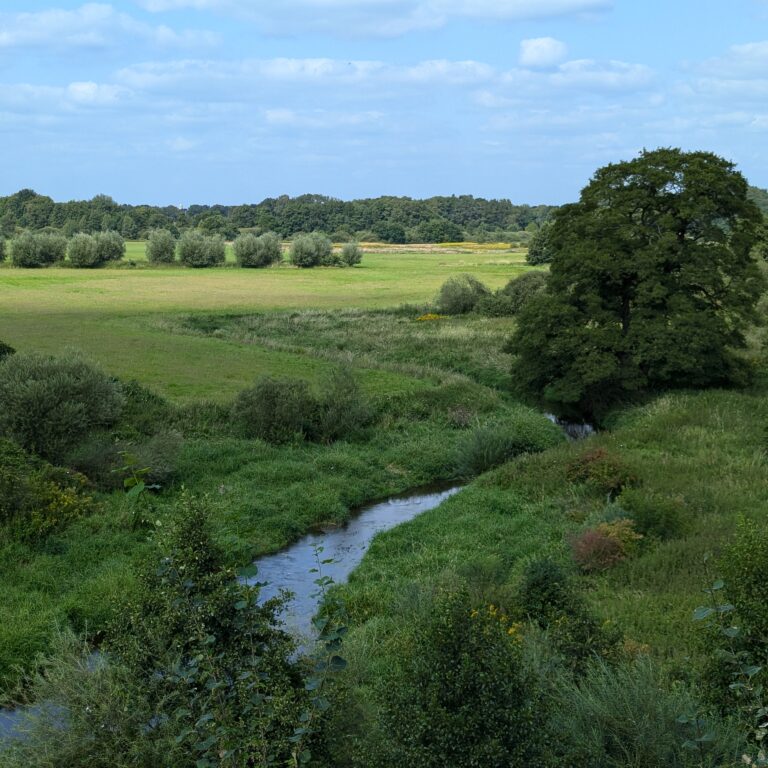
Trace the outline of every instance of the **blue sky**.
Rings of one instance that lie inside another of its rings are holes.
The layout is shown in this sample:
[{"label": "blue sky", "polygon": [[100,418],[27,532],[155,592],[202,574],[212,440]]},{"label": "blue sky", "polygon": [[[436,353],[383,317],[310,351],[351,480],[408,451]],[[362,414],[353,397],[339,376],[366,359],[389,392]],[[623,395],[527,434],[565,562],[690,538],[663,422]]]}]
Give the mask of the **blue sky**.
[{"label": "blue sky", "polygon": [[597,167],[661,145],[710,150],[733,160],[752,183],[768,188],[768,0],[441,0],[118,0],[90,3],[61,0],[0,0],[0,195],[28,186],[61,201],[108,193],[121,202],[167,204],[256,202],[268,196],[316,192],[348,199],[383,195],[471,194],[531,203],[561,203],[574,199]]}]

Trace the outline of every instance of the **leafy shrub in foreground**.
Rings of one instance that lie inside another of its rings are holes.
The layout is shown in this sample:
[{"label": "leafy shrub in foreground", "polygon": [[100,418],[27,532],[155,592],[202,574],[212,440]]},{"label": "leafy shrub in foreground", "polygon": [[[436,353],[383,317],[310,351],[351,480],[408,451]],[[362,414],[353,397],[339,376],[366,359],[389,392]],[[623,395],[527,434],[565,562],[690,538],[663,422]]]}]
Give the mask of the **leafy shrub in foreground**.
[{"label": "leafy shrub in foreground", "polygon": [[296,439],[302,439],[312,432],[318,405],[305,380],[282,378],[274,378],[266,376],[258,380],[253,386],[239,393],[233,406],[233,419],[246,437],[261,439],[271,443],[280,444]]},{"label": "leafy shrub in foreground", "polygon": [[550,235],[552,227],[551,223],[547,222],[542,225],[534,234],[530,242],[526,258],[529,265],[541,265],[546,264],[552,261],[553,251],[550,241]]},{"label": "leafy shrub in foreground", "polygon": [[546,288],[548,281],[548,276],[546,272],[533,271],[524,274],[514,279],[509,281],[505,287],[501,289],[501,293],[509,299],[513,314],[517,314],[533,297],[543,292]]},{"label": "leafy shrub in foreground", "polygon": [[[290,739],[309,705],[302,666],[291,659],[296,648],[293,639],[279,627],[277,616],[282,604],[278,598],[259,604],[259,588],[240,583],[209,535],[204,504],[186,498],[169,533],[161,534],[160,547],[140,566],[137,588],[128,602],[121,606],[105,640],[106,654],[94,661],[70,639],[64,652],[45,663],[45,674],[32,680],[33,693],[53,705],[32,713],[32,729],[28,736],[3,752],[3,765],[60,768],[72,766],[162,766],[178,768],[193,766],[250,766],[289,765],[293,746]],[[61,711],[67,712],[67,728],[61,728]]]},{"label": "leafy shrub in foreground", "polygon": [[71,353],[57,358],[33,353],[21,353],[0,359],[0,402],[4,403],[0,411],[0,434],[11,438],[25,448],[51,460],[58,460],[91,431],[110,426],[118,420],[123,402],[120,385],[99,369],[76,354]]},{"label": "leafy shrub in foreground", "polygon": [[176,241],[171,232],[165,229],[152,229],[149,234],[146,247],[146,254],[149,262],[153,264],[168,263],[173,263],[175,259]]},{"label": "leafy shrub in foreground", "polygon": [[99,266],[103,263],[103,259],[99,249],[95,238],[88,234],[80,233],[75,235],[70,239],[67,252],[68,258],[71,264],[76,267],[85,268],[91,268]]},{"label": "leafy shrub in foreground", "polygon": [[362,250],[357,242],[347,242],[342,248],[340,259],[343,264],[352,267],[362,262],[363,252]]},{"label": "leafy shrub in foreground", "polygon": [[206,236],[199,232],[194,230],[183,233],[178,245],[179,259],[186,266],[197,268],[210,267],[225,262],[225,244],[223,238],[219,235]]},{"label": "leafy shrub in foreground", "polygon": [[240,235],[234,242],[234,253],[238,264],[242,267],[265,267],[280,261],[282,254],[280,241],[277,235],[271,232],[256,236],[251,233]]},{"label": "leafy shrub in foreground", "polygon": [[99,261],[103,263],[121,260],[125,254],[125,241],[121,235],[115,231],[98,232],[94,235]]},{"label": "leafy shrub in foreground", "polygon": [[486,286],[472,275],[462,274],[448,279],[441,287],[436,300],[438,311],[443,314],[452,315],[465,314],[474,310],[482,298],[488,296],[490,292]]},{"label": "leafy shrub in foreground", "polygon": [[305,268],[323,265],[328,266],[334,264],[331,240],[319,233],[296,236],[291,245],[290,253],[291,261],[295,266]]},{"label": "leafy shrub in foreground", "polygon": [[382,768],[407,766],[467,768],[479,766],[529,766],[541,764],[545,727],[546,711],[540,685],[524,664],[519,646],[496,617],[485,611],[473,611],[466,593],[438,596],[427,618],[415,630],[412,643],[377,685],[376,693],[380,714],[380,738],[366,757],[366,764]]}]

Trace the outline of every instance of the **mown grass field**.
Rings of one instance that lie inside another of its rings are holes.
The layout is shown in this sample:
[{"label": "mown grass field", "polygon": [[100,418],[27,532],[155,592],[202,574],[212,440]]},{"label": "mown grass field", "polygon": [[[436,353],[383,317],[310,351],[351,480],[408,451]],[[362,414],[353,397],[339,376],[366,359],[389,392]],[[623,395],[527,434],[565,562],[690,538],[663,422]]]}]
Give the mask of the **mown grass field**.
[{"label": "mown grass field", "polygon": [[[474,249],[466,244],[437,249],[403,250],[376,249],[365,255],[362,265],[352,269],[322,268],[300,270],[286,265],[260,270],[239,269],[234,266],[199,270],[176,267],[152,267],[142,263],[144,244],[129,243],[127,257],[139,265],[85,270],[57,267],[40,270],[17,269],[6,265],[0,269],[0,336],[19,350],[36,350],[53,353],[72,346],[86,352],[116,376],[139,380],[176,399],[229,398],[263,372],[292,374],[304,369],[311,378],[325,368],[321,363],[307,362],[303,356],[234,341],[225,344],[200,336],[172,334],[152,320],[159,314],[202,313],[246,313],[287,310],[391,307],[406,303],[422,305],[432,300],[440,285],[450,276],[469,271],[495,289],[526,269],[523,251]],[[392,384],[384,380],[382,389]]]}]

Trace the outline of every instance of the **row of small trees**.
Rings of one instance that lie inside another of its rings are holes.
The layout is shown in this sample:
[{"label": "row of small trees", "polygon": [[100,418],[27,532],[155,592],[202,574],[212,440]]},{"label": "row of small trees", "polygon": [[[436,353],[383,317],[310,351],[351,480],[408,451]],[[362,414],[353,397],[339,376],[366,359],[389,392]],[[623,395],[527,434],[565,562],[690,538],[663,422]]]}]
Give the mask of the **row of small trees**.
[{"label": "row of small trees", "polygon": [[[38,233],[26,232],[11,240],[8,249],[12,264],[21,267],[43,267],[67,259],[75,267],[94,267],[108,262],[121,260],[125,253],[125,241],[118,232],[108,231],[94,235],[78,234],[69,239],[54,233]],[[0,240],[0,262],[7,257],[5,243]]]},{"label": "row of small trees", "polygon": [[[223,263],[225,259],[224,239],[219,235],[205,235],[197,231],[186,232],[177,242],[167,230],[160,229],[150,232],[147,244],[147,258],[152,263],[174,263],[177,255],[180,262],[190,267],[207,267]],[[346,243],[340,253],[334,252],[332,242],[321,233],[296,236],[289,250],[290,260],[295,266],[305,268],[317,266],[353,266],[361,262],[362,252],[357,243]],[[236,238],[233,245],[236,261],[240,267],[267,267],[282,260],[282,248],[280,240],[275,233],[267,233],[257,236],[251,233],[245,233]]]},{"label": "row of small trees", "polygon": [[[10,241],[8,250],[12,263],[19,267],[44,267],[67,259],[75,267],[96,267],[111,261],[118,261],[125,256],[125,241],[118,232],[109,231],[95,234],[78,234],[69,239],[57,233],[24,233]],[[177,241],[168,230],[157,229],[150,232],[146,249],[148,260],[154,264],[169,264],[177,261],[189,267],[209,267],[224,263],[226,251],[224,238],[219,235],[207,235],[195,230],[187,232]],[[354,266],[362,260],[362,251],[357,243],[346,243],[340,252],[334,252],[331,240],[318,233],[298,236],[293,240],[289,252],[291,262],[297,267],[332,266]],[[233,244],[237,264],[242,267],[267,267],[282,260],[282,248],[280,240],[273,232],[259,236],[247,233],[237,237]],[[6,258],[6,243],[0,238],[0,262]]]}]

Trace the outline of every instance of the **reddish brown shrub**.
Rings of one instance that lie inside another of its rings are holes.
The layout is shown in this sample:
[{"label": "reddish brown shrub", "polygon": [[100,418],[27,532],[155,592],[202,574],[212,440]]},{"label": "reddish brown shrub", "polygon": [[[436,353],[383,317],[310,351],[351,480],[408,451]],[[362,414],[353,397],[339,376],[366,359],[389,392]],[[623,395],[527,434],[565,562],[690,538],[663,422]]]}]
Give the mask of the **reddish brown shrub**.
[{"label": "reddish brown shrub", "polygon": [[567,465],[566,472],[569,482],[584,483],[603,493],[617,493],[623,488],[637,482],[637,478],[621,458],[602,447],[592,447],[583,452]]}]

